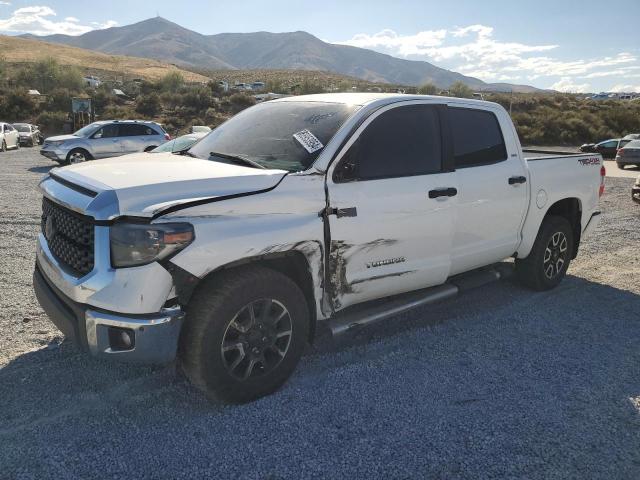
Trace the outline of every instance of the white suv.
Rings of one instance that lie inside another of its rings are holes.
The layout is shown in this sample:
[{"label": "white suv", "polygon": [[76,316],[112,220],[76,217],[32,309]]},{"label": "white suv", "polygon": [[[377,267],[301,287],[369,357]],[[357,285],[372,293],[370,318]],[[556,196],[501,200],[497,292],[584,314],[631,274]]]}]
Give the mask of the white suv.
[{"label": "white suv", "polygon": [[40,153],[45,157],[63,164],[72,164],[84,162],[88,160],[119,156],[130,153],[150,151],[171,138],[158,123],[149,121],[125,120],[127,121],[110,120],[95,122],[82,128],[70,135],[63,135],[46,138]]}]

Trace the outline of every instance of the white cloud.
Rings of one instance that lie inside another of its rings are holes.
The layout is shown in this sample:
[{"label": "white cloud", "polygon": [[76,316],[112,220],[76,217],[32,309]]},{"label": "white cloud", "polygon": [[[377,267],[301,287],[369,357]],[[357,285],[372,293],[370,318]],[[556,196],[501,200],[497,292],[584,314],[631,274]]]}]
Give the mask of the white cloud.
[{"label": "white cloud", "polygon": [[57,21],[50,17],[56,17],[56,12],[51,8],[47,6],[30,6],[16,9],[9,18],[0,18],[0,32],[23,33],[31,33],[35,35],[65,34],[70,35],[79,35],[95,29],[107,28],[116,25],[116,22],[111,20],[104,23],[91,22],[91,25],[83,25],[76,17],[67,17],[61,21]]},{"label": "white cloud", "polygon": [[5,1],[0,1],[0,6],[10,6],[11,4],[11,2]]},{"label": "white cloud", "polygon": [[611,89],[612,92],[640,92],[640,84],[634,85],[616,84],[618,85],[614,85]]},{"label": "white cloud", "polygon": [[414,35],[402,36],[389,29],[385,29],[373,35],[363,34],[357,34],[351,40],[341,43],[364,48],[371,48],[376,49],[380,48],[392,50],[396,54],[401,56],[420,55],[427,53],[433,47],[441,45],[446,35],[446,30],[425,31],[419,32]]},{"label": "white cloud", "polygon": [[563,92],[578,93],[585,93],[591,91],[591,85],[587,83],[579,84],[574,83],[571,77],[562,77],[559,81],[550,86],[551,89],[556,90]]},{"label": "white cloud", "polygon": [[616,55],[589,59],[560,59],[550,53],[561,49],[557,44],[530,44],[503,41],[495,38],[494,29],[485,25],[475,24],[451,29],[429,30],[410,35],[402,35],[387,29],[373,35],[361,33],[348,40],[337,43],[367,48],[403,58],[428,61],[449,69],[490,82],[499,82],[536,83],[540,86],[566,90],[581,91],[592,87],[586,79],[613,77],[619,79],[640,76],[640,60],[636,54],[621,52]]}]

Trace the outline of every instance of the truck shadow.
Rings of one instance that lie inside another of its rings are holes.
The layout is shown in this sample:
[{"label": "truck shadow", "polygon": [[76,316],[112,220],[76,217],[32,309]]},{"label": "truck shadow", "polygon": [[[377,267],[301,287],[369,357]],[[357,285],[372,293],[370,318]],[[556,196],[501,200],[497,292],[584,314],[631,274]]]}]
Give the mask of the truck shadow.
[{"label": "truck shadow", "polygon": [[52,165],[50,166],[36,166],[28,168],[28,171],[34,173],[48,173],[51,169],[56,168],[56,165]]},{"label": "truck shadow", "polygon": [[[625,436],[608,423],[612,417],[623,418],[630,429],[639,427],[640,381],[637,374],[640,361],[640,295],[573,276],[569,276],[554,292],[531,293],[508,279],[465,294],[453,300],[415,310],[334,341],[324,331],[308,351],[292,379],[277,393],[253,403],[229,408],[208,401],[171,368],[132,367],[88,358],[66,342],[19,356],[0,370],[0,437],[19,450],[25,441],[50,446],[48,455],[64,455],[63,447],[100,442],[99,436],[121,427],[133,432],[130,442],[123,435],[111,448],[126,455],[143,456],[149,439],[161,431],[181,444],[180,450],[156,443],[153,454],[181,463],[179,451],[203,450],[203,443],[226,435],[229,445],[242,440],[251,452],[271,435],[284,434],[309,445],[331,439],[339,446],[368,435],[381,435],[379,421],[392,422],[385,442],[399,441],[401,432],[415,430],[414,417],[419,414],[425,431],[433,427],[429,442],[434,448],[473,425],[479,437],[502,427],[504,437],[521,445],[557,445],[558,438],[535,425],[555,424],[564,442],[580,445],[585,429],[595,430],[606,441],[616,443]],[[211,452],[210,461],[239,460],[241,453],[232,450]],[[64,438],[55,431],[59,425],[74,425],[73,438]],[[293,411],[297,411],[295,423],[286,422],[290,431],[281,433],[278,425]],[[261,421],[248,427],[245,416],[260,415]],[[495,448],[497,456],[503,442],[498,442],[482,455]],[[368,418],[369,409],[386,418]],[[587,407],[589,419],[585,424],[581,415]],[[513,428],[526,418],[526,429]],[[265,457],[254,460],[261,465],[269,459]],[[443,421],[448,429],[434,428]],[[46,462],[46,455],[34,462]]]}]

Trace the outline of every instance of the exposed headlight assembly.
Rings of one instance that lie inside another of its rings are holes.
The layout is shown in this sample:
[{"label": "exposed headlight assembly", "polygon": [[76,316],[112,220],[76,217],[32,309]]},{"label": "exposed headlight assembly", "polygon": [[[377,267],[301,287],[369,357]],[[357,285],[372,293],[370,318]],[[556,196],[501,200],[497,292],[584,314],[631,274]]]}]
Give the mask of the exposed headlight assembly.
[{"label": "exposed headlight assembly", "polygon": [[116,268],[123,267],[139,266],[164,259],[175,254],[190,244],[195,238],[193,226],[187,223],[142,224],[116,223],[110,229],[111,261],[112,266]]}]

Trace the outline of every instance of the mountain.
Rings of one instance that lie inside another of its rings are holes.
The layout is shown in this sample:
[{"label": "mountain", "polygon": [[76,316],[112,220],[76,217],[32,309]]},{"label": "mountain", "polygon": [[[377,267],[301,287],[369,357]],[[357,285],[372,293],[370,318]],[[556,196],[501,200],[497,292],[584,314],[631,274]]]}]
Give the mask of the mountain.
[{"label": "mountain", "polygon": [[54,43],[48,43],[40,40],[41,37],[28,38],[0,35],[0,49],[2,60],[11,65],[33,62],[45,57],[54,58],[61,65],[68,65],[81,67],[83,72],[99,74],[102,78],[102,73],[109,73],[113,76],[121,76],[125,74],[135,77],[157,80],[173,71],[179,71],[186,80],[194,82],[207,82],[209,78],[193,72],[181,69],[175,66],[152,59],[99,53],[95,51]]},{"label": "mountain", "polygon": [[267,32],[243,33],[227,33],[212,35],[202,35],[160,17],[155,17],[130,25],[92,31],[79,36],[54,35],[37,38],[45,41],[64,44],[106,53],[152,58],[191,68],[216,70],[227,69],[280,69],[325,70],[372,81],[408,85],[419,85],[430,82],[441,88],[445,88],[460,80],[474,89],[483,90],[510,91],[536,91],[533,87],[505,84],[487,84],[481,80],[444,69],[423,61],[406,60],[361,48],[327,43],[306,32],[271,33]]}]

